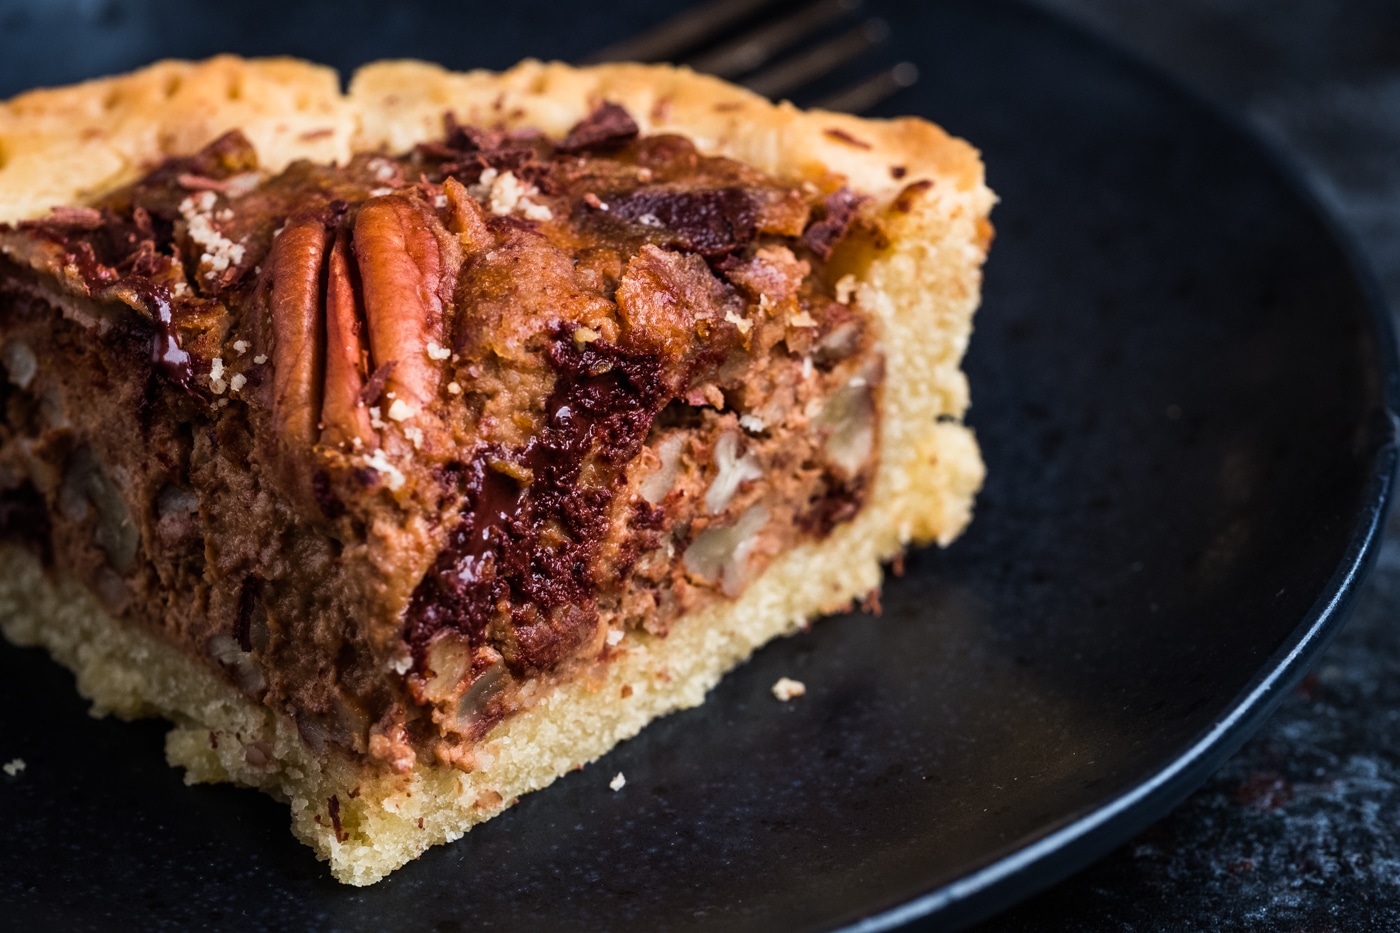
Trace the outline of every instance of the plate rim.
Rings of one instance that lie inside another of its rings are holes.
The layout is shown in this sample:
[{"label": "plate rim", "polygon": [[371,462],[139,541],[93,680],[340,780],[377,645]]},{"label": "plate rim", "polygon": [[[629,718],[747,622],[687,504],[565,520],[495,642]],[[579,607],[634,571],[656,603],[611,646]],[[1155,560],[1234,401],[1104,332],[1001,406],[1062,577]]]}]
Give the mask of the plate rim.
[{"label": "plate rim", "polygon": [[1396,342],[1396,324],[1377,274],[1356,235],[1327,204],[1301,160],[1283,142],[1257,130],[1246,115],[1183,76],[1092,25],[1029,0],[1009,0],[1017,13],[1040,20],[1038,29],[1055,30],[1136,75],[1139,80],[1193,107],[1202,117],[1259,154],[1260,168],[1320,224],[1361,294],[1366,311],[1357,318],[1368,327],[1376,349],[1385,419],[1371,452],[1371,476],[1362,505],[1354,517],[1345,552],[1319,596],[1278,649],[1271,654],[1245,688],[1224,706],[1221,715],[1155,772],[1092,809],[956,879],[870,913],[863,918],[826,927],[834,933],[878,933],[936,918],[949,924],[940,929],[959,930],[998,914],[1085,869],[1179,806],[1255,734],[1342,629],[1379,553],[1400,465],[1400,351]]},{"label": "plate rim", "polygon": [[1365,308],[1356,317],[1373,343],[1387,424],[1377,425],[1372,448],[1357,459],[1370,459],[1370,477],[1356,512],[1348,516],[1347,546],[1317,599],[1239,693],[1225,702],[1214,722],[1172,755],[1166,765],[1114,796],[1047,831],[994,860],[918,894],[864,907],[860,918],[817,921],[816,929],[864,933],[937,922],[940,929],[960,929],[988,918],[1082,870],[1179,805],[1255,734],[1342,628],[1379,553],[1400,462],[1397,413],[1400,409],[1400,364],[1391,309],[1357,234],[1328,206],[1298,157],[1278,140],[1255,129],[1247,119],[1178,74],[1144,56],[1106,32],[1032,0],[1003,0],[1002,7],[1038,21],[1033,28],[1061,36],[1129,72],[1140,85],[1184,104],[1259,156],[1259,169],[1317,223],[1359,291]]}]

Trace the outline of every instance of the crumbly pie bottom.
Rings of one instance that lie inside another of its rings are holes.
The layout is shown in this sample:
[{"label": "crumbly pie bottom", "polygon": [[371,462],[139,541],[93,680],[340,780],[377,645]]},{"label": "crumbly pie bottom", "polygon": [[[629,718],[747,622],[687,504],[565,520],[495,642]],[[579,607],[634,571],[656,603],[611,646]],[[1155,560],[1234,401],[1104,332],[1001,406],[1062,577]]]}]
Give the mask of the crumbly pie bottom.
[{"label": "crumbly pie bottom", "polygon": [[[722,675],[772,638],[797,631],[812,616],[841,608],[880,585],[880,564],[903,549],[878,499],[826,541],[783,554],[736,602],[716,604],[676,625],[666,638],[629,633],[619,657],[597,678],[566,683],[530,710],[509,719],[491,735],[473,772],[420,764],[406,776],[365,768],[342,755],[316,756],[309,750],[291,719],[252,702],[197,662],[143,630],[117,623],[86,589],[70,580],[49,575],[29,549],[11,543],[0,548],[0,629],[14,644],[43,647],[75,673],[79,692],[93,702],[93,714],[125,718],[162,717],[174,723],[165,743],[170,764],[185,768],[187,783],[228,781],[259,788],[291,804],[293,832],[328,862],[336,879],[355,886],[373,883],[434,845],[456,839],[476,824],[497,815],[525,793],[547,786],[561,775],[595,760],[659,715],[700,704]],[[948,484],[973,485],[981,475],[980,459],[964,428],[948,426],[942,472]]]},{"label": "crumbly pie bottom", "polygon": [[[984,471],[972,433],[960,422],[969,401],[960,363],[968,341],[990,232],[985,219],[992,202],[974,150],[921,120],[871,121],[776,106],[721,82],[666,67],[616,66],[582,69],[528,62],[502,75],[454,75],[417,62],[369,65],[341,95],[332,76],[304,63],[218,59],[205,63],[164,63],[130,76],[27,96],[0,106],[8,159],[0,169],[0,222],[34,217],[54,204],[75,204],[131,181],[134,168],[187,154],[230,128],[247,134],[272,172],[296,158],[344,164],[356,152],[401,151],[437,137],[445,110],[477,126],[533,127],[558,138],[605,100],[633,113],[643,134],[682,134],[704,153],[732,158],[791,184],[837,176],[864,199],[878,229],[825,270],[839,296],[872,322],[883,359],[870,481],[858,509],[825,533],[777,554],[742,590],[702,603],[672,619],[664,636],[644,626],[612,630],[596,664],[580,664],[473,742],[470,761],[447,762],[425,753],[396,770],[362,751],[344,751],[269,703],[257,703],[204,655],[247,639],[247,631],[192,647],[154,625],[114,619],[97,595],[19,543],[0,545],[0,629],[17,644],[41,645],[72,670],[97,713],[169,718],[168,757],[194,781],[231,781],[260,788],[290,802],[293,828],[346,884],[370,884],[433,845],[453,839],[564,773],[594,760],[660,714],[698,704],[717,679],[764,643],[877,590],[882,566],[912,544],[950,542],[966,525]],[[90,217],[80,209],[59,219],[81,225]],[[212,387],[223,381],[219,368],[199,375]],[[106,488],[74,488],[94,500]]]}]

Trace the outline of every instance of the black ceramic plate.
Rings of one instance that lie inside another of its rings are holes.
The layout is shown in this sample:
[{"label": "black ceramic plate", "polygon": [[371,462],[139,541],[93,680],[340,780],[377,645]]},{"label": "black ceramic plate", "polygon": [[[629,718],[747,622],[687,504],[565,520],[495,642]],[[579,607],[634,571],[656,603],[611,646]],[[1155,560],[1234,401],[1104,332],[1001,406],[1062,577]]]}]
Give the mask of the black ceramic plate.
[{"label": "black ceramic plate", "polygon": [[[883,617],[837,617],[767,649],[723,682],[703,708],[666,718],[607,757],[367,890],[340,887],[288,833],[284,808],[248,790],[186,786],[162,761],[160,725],[88,720],[67,676],[37,652],[0,648],[0,761],[22,756],[29,769],[0,783],[0,927],[81,929],[238,928],[472,930],[482,928],[657,930],[882,929],[916,917],[939,927],[966,923],[1069,873],[1163,814],[1242,742],[1336,629],[1373,550],[1394,464],[1391,338],[1366,280],[1315,205],[1259,145],[1167,81],[1041,14],[1015,5],[967,1],[887,7],[899,55],[919,62],[923,82],[886,109],[924,114],[980,144],[1003,203],[969,370],[989,478],[970,532],[947,552],[919,552],[885,592]],[[665,16],[645,2],[617,3],[606,21],[583,5],[524,1],[486,13],[441,5],[330,3],[200,7],[164,2],[0,6],[0,93],[133,66],[159,55],[289,51],[348,67],[377,56],[415,54],[452,64],[502,66],[525,53],[570,58]],[[784,674],[807,682],[806,698],[778,705],[768,687]],[[606,786],[618,770],[628,777],[619,794]]]}]

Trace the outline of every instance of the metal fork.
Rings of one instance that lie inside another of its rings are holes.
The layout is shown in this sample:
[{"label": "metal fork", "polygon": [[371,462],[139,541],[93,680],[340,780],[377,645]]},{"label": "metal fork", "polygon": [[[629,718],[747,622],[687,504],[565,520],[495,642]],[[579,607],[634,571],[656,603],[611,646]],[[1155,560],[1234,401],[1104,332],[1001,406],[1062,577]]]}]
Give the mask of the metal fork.
[{"label": "metal fork", "polygon": [[[709,0],[639,35],[615,43],[585,58],[584,63],[619,61],[679,61],[697,70],[733,80],[771,99],[785,97],[881,45],[889,37],[889,26],[876,16],[854,23],[863,0],[816,0],[791,11],[778,11],[784,0]],[[918,69],[912,62],[902,61],[813,102],[817,108],[858,113],[869,109],[918,80]],[[800,51],[793,51],[804,40],[820,37],[820,41]],[[724,38],[738,29],[746,30],[731,38]]]}]

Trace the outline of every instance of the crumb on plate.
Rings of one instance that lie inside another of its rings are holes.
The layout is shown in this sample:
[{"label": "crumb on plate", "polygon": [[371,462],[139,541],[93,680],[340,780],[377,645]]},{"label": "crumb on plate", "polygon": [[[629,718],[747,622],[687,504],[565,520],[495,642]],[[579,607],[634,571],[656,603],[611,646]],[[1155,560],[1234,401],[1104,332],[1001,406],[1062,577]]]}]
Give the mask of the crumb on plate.
[{"label": "crumb on plate", "polygon": [[771,687],[774,697],[783,702],[787,702],[794,698],[805,695],[806,688],[804,683],[787,677],[782,677]]}]

